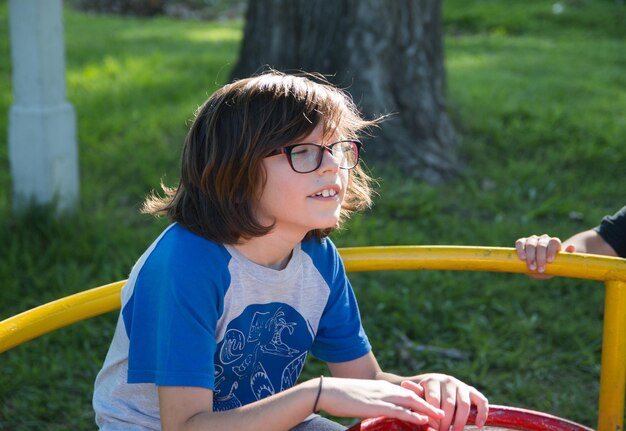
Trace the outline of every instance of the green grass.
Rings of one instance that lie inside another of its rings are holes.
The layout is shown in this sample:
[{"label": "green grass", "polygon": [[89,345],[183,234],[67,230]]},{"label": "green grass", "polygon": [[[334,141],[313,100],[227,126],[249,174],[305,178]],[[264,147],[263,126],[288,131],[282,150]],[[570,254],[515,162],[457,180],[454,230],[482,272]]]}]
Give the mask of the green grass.
[{"label": "green grass", "polygon": [[[375,208],[353,220],[333,238],[340,245],[450,244],[511,246],[517,236],[546,231],[563,237],[589,227],[624,204],[626,114],[626,7],[618,1],[565,0],[563,14],[553,14],[551,1],[511,2],[447,0],[444,4],[449,109],[461,137],[464,174],[439,188],[405,180],[391,168],[376,167],[374,174],[382,180]],[[126,277],[135,260],[167,223],[137,214],[142,198],[162,180],[170,185],[176,184],[180,146],[195,107],[224,82],[237,58],[242,22],[213,23],[97,16],[65,11],[68,97],[77,110],[81,177],[81,203],[76,215],[52,220],[45,209],[19,217],[10,214],[10,184],[6,139],[10,91],[0,93],[0,319],[64,295]],[[383,368],[406,374],[431,370],[447,372],[473,383],[496,404],[509,404],[545,411],[593,426],[596,422],[603,295],[601,283],[564,279],[536,282],[518,275],[442,271],[352,274],[366,329]],[[106,353],[117,315],[112,313],[56,332],[13,349],[0,357],[0,430],[85,430],[94,428],[90,403],[93,381]],[[0,1],[0,88],[10,89],[7,3]],[[322,365],[312,360],[304,377],[321,373]],[[462,358],[439,353],[432,348],[456,349]]]}]

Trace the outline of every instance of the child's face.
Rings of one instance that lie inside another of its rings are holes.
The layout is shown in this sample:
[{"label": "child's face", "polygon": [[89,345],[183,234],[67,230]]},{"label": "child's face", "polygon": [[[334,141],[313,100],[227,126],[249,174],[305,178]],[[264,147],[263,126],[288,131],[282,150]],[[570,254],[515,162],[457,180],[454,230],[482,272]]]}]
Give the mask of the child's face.
[{"label": "child's face", "polygon": [[[315,171],[308,173],[297,173],[290,166],[285,154],[265,158],[263,162],[266,173],[267,180],[262,193],[257,213],[257,220],[263,224],[275,224],[275,232],[292,235],[300,239],[310,231],[314,229],[322,229],[336,226],[339,220],[341,207],[348,183],[349,170],[345,169],[339,169],[338,161],[334,159],[328,151],[324,151],[321,166]],[[322,127],[318,125],[311,134],[296,143],[310,143],[329,144],[340,139],[336,136],[332,136],[324,140]]]}]

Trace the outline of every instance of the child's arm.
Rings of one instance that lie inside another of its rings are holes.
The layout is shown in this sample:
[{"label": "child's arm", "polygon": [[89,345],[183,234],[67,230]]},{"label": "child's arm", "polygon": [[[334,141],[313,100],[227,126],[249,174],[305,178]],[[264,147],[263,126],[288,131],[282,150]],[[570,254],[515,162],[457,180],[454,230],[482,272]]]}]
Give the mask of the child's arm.
[{"label": "child's arm", "polygon": [[595,254],[608,256],[617,257],[617,253],[604,239],[596,230],[593,229],[584,231],[577,234],[566,240],[563,244],[566,251]]},{"label": "child's arm", "polygon": [[[208,389],[193,387],[159,387],[161,421],[163,430],[220,430],[229,429],[261,431],[287,430],[302,422],[312,412],[320,386],[320,379],[316,378],[305,382],[277,394],[242,407],[223,412],[212,412],[212,404],[213,392]],[[415,391],[383,381],[331,378],[323,378],[320,396],[317,405],[317,410],[323,410],[335,416],[357,417],[362,418],[381,416],[387,416],[418,424],[427,424],[430,418],[443,418],[443,412],[429,404],[417,395]]]},{"label": "child's arm", "polygon": [[162,429],[166,431],[175,430],[224,430],[228,429],[245,430],[288,430],[304,420],[312,411],[317,389],[316,381],[309,381],[261,401],[238,408],[222,412],[212,412],[213,392],[208,389],[197,387],[159,387],[159,399]]},{"label": "child's arm", "polygon": [[410,390],[414,392],[435,408],[443,410],[444,415],[440,417],[431,416],[429,423],[432,428],[442,430],[448,430],[452,424],[452,431],[462,431],[468,417],[471,404],[475,405],[477,409],[476,425],[483,426],[488,416],[488,402],[485,396],[474,388],[450,376],[432,373],[408,377],[403,377],[382,371],[374,355],[371,352],[358,359],[342,363],[328,363],[329,368],[333,376],[354,378],[383,380]]}]

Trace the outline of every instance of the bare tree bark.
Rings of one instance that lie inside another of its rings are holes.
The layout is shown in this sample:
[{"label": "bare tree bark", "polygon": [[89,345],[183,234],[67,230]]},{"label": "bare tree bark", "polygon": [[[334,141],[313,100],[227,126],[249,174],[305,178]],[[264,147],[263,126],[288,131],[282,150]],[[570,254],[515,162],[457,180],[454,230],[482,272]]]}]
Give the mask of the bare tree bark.
[{"label": "bare tree bark", "polygon": [[231,74],[233,78],[248,76],[268,66],[285,71],[301,70],[329,75],[329,80],[350,92],[364,114],[371,118],[381,114],[394,113],[392,117],[384,122],[376,138],[366,144],[366,159],[369,164],[396,163],[405,170],[432,183],[440,182],[457,171],[459,164],[455,131],[447,114],[444,96],[445,84],[441,0],[251,0],[248,7],[244,38],[238,63]]}]

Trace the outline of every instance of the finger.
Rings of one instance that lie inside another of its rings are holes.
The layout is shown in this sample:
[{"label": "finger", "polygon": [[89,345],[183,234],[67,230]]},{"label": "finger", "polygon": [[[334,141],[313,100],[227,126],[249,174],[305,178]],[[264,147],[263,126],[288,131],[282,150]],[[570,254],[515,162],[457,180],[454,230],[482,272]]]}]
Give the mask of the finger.
[{"label": "finger", "polygon": [[424,390],[422,386],[410,380],[405,380],[401,382],[400,386],[402,387],[410,390],[417,394],[420,398],[424,396]]},{"label": "finger", "polygon": [[449,430],[455,415],[455,408],[457,401],[457,391],[455,386],[451,384],[443,386],[442,401],[442,405],[441,407],[445,414],[445,416],[440,422],[440,426],[439,431],[447,431]]},{"label": "finger", "polygon": [[568,245],[564,250],[566,252],[571,253],[575,252],[575,246],[572,244]]},{"label": "finger", "polygon": [[401,420],[420,425],[426,425],[429,421],[429,417],[418,413],[408,408],[392,404],[387,405],[387,411],[382,413],[383,415],[396,418]]},{"label": "finger", "polygon": [[467,422],[470,410],[471,401],[468,388],[465,386],[459,388],[457,392],[456,405],[454,420],[452,427],[452,431],[462,431],[464,427]]},{"label": "finger", "polygon": [[547,260],[547,251],[550,239],[548,235],[544,234],[539,237],[537,243],[537,247],[535,251],[535,259],[538,272],[545,272],[545,267]]},{"label": "finger", "polygon": [[438,420],[444,417],[444,411],[430,404],[424,399],[411,392],[411,396],[407,397],[398,397],[389,400],[389,401],[406,408],[409,408],[414,411],[427,416],[433,419],[437,419]]},{"label": "finger", "polygon": [[538,238],[535,234],[527,239],[527,242],[525,247],[526,253],[526,260],[527,266],[530,271],[536,271],[536,251],[538,240]]},{"label": "finger", "polygon": [[559,251],[561,251],[562,246],[561,242],[559,238],[550,238],[547,248],[546,257],[547,262],[549,263],[553,262],[554,259],[556,255]]},{"label": "finger", "polygon": [[469,394],[471,403],[476,406],[477,411],[475,423],[478,427],[484,426],[487,420],[488,415],[489,411],[489,404],[487,398],[479,391],[472,387]]},{"label": "finger", "polygon": [[515,245],[516,251],[518,256],[520,260],[526,260],[526,254],[525,247],[527,239],[527,238],[523,237],[525,238],[520,238],[516,240]]},{"label": "finger", "polygon": [[[439,382],[429,382],[425,387],[425,392],[424,397],[427,403],[432,406],[438,409],[441,409],[441,390]],[[432,427],[436,429],[440,429],[440,420],[431,417],[429,424]],[[441,416],[445,417],[445,413]]]},{"label": "finger", "polygon": [[424,389],[424,398],[427,403],[431,406],[437,409],[441,409],[441,390],[439,382],[429,382]]}]

